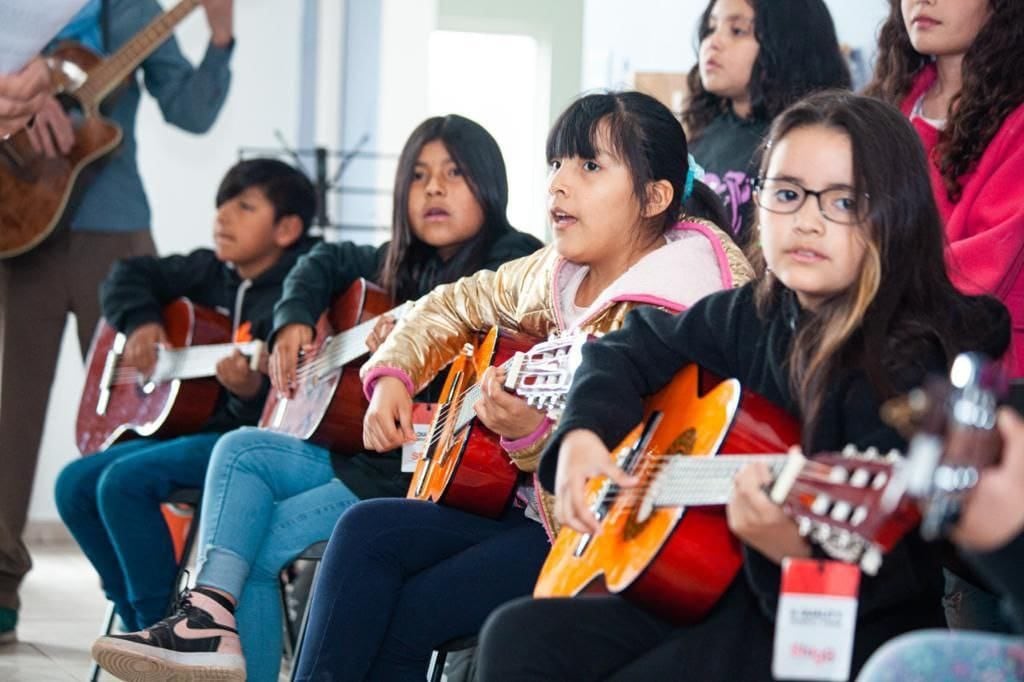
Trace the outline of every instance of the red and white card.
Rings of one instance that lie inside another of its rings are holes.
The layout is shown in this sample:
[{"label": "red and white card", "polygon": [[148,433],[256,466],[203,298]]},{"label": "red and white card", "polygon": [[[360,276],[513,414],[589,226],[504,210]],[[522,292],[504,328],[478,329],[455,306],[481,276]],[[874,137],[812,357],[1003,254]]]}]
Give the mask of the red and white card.
[{"label": "red and white card", "polygon": [[857,611],[860,570],[858,566],[835,561],[812,559],[786,558],[782,564],[782,582],[776,624],[772,673],[777,680],[825,680],[841,682],[849,679]]},{"label": "red and white card", "polygon": [[410,473],[415,471],[417,463],[426,450],[430,429],[437,407],[437,403],[426,403],[414,402],[412,413],[412,425],[417,438],[415,442],[404,444],[402,449],[401,472]]}]

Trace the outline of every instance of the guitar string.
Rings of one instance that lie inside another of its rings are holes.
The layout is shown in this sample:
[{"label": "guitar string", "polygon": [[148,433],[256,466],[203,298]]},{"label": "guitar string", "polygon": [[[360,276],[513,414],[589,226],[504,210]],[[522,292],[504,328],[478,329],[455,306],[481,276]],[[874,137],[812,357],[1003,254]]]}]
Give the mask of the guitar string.
[{"label": "guitar string", "polygon": [[[654,498],[667,498],[674,494],[701,493],[700,485],[708,485],[710,479],[712,484],[731,481],[738,467],[721,464],[717,466],[713,462],[738,457],[786,457],[786,455],[727,455],[707,459],[705,456],[677,455],[660,456],[656,459],[666,459],[676,457],[695,458],[688,469],[704,469],[705,479],[696,478],[665,482],[664,478],[658,481],[659,488],[654,494]],[[655,483],[655,479],[668,463],[653,465],[637,474],[642,480],[638,486],[631,488],[620,488],[607,494],[601,499],[605,502],[614,503],[621,498],[645,496]],[[801,480],[833,485],[842,485],[845,481],[837,481],[830,476],[837,466],[826,464],[807,459],[800,473],[801,478],[794,484],[793,491]],[[850,470],[856,470],[856,460],[851,460]],[[716,473],[724,478],[714,480],[711,473]],[[666,484],[672,486],[666,490],[659,487]],[[686,506],[676,504],[666,506]],[[731,472],[733,476],[726,476]]]}]

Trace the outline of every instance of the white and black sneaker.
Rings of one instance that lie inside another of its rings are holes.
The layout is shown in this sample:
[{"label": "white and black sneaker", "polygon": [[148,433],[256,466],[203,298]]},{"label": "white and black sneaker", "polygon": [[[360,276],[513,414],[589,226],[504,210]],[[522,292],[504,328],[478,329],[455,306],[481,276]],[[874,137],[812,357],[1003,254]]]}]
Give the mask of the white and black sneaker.
[{"label": "white and black sneaker", "polygon": [[199,587],[191,591],[183,591],[174,614],[139,632],[101,637],[92,645],[92,655],[99,666],[119,679],[129,682],[153,682],[171,680],[178,682],[243,682],[246,677],[245,664],[237,631],[234,627],[233,607],[227,599],[216,592]]}]

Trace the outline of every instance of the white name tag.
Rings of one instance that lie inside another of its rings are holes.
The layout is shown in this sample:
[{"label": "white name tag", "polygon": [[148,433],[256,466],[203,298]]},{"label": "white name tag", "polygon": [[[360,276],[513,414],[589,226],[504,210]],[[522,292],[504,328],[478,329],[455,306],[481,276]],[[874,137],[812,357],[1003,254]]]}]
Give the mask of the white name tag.
[{"label": "white name tag", "polygon": [[428,437],[437,405],[436,403],[414,403],[412,414],[413,429],[416,435],[416,441],[402,445],[402,451],[401,472],[406,473],[411,473],[415,471],[417,463],[426,450]]},{"label": "white name tag", "polygon": [[834,561],[786,558],[783,562],[782,580],[775,633],[772,673],[776,679],[797,680],[825,680],[841,682],[849,679],[856,619],[860,571],[857,566]]}]

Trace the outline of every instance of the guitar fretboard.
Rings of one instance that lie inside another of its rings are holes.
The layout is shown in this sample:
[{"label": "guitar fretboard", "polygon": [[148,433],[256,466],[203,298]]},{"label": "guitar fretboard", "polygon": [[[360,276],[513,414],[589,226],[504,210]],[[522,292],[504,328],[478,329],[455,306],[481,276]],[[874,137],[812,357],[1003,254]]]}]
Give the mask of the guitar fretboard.
[{"label": "guitar fretboard", "polygon": [[160,15],[117,51],[89,72],[87,80],[75,93],[82,102],[97,105],[137,68],[147,57],[166,41],[178,24],[193,10],[200,5],[199,0],[182,0],[176,6]]},{"label": "guitar fretboard", "polygon": [[158,361],[151,380],[157,383],[161,383],[173,380],[182,380],[209,377],[216,375],[216,366],[223,359],[233,354],[236,350],[247,356],[262,351],[263,341],[253,341],[248,343],[234,344],[215,344],[182,348],[161,349],[158,354]]},{"label": "guitar fretboard", "polygon": [[734,477],[743,466],[754,461],[767,463],[773,476],[778,476],[789,457],[782,455],[730,455],[713,457],[682,455],[667,455],[659,458],[660,470],[651,482],[649,493],[655,507],[673,507],[723,505],[727,503],[732,490]]}]

